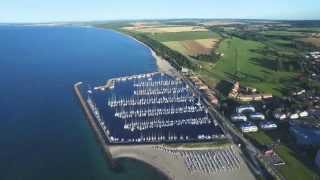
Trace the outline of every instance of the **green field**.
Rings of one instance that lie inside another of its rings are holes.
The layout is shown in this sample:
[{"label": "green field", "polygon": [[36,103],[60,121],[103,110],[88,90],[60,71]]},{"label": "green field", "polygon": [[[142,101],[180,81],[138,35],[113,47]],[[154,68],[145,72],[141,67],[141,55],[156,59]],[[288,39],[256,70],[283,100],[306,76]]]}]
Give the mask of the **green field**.
[{"label": "green field", "polygon": [[273,60],[263,56],[254,51],[265,47],[261,42],[245,40],[233,37],[222,41],[217,51],[224,54],[213,67],[208,64],[203,64],[203,68],[200,73],[220,79],[228,78],[233,79],[239,79],[242,84],[250,86],[255,87],[261,91],[272,93],[276,95],[281,95],[281,90],[285,86],[280,82],[291,79],[296,73],[275,71],[273,68],[275,66]]},{"label": "green field", "polygon": [[178,42],[180,41],[171,41],[169,42],[163,42],[163,44],[170,48],[179,52],[182,53],[182,54],[187,56],[189,54],[187,49],[180,43]]},{"label": "green field", "polygon": [[[285,176],[286,179],[291,180],[313,180],[314,177],[318,177],[316,173],[312,171],[297,159],[294,156],[295,152],[294,152],[287,147],[283,145],[279,145],[278,147],[277,145],[276,151],[283,160],[285,161],[286,165],[281,166],[280,165],[279,170],[283,176]],[[274,141],[267,135],[264,132],[260,131],[260,132],[248,134],[248,137],[254,141],[261,145],[270,144]]]},{"label": "green field", "polygon": [[309,27],[307,28],[288,28],[287,31],[291,31],[302,32],[320,32],[320,27]]},{"label": "green field", "polygon": [[174,41],[192,40],[199,39],[220,38],[221,37],[217,34],[218,33],[208,31],[204,32],[186,32],[168,33],[159,33],[149,34],[150,37],[156,40],[161,42]]}]

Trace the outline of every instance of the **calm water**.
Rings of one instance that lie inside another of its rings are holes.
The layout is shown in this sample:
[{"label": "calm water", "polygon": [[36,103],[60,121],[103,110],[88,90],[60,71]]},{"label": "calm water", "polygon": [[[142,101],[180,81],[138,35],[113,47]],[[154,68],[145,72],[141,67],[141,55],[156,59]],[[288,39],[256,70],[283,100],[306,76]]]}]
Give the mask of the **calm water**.
[{"label": "calm water", "polygon": [[144,179],[162,179],[154,170],[139,162],[127,160],[121,160],[122,168],[116,172],[109,169],[89,127],[74,95],[72,85],[79,80],[92,83],[101,83],[112,77],[153,71],[157,68],[150,53],[146,48],[134,41],[117,33],[105,30],[89,28],[69,27],[10,27],[0,26],[0,108],[0,180],[50,180],[65,179],[86,180],[123,179],[139,180]]}]

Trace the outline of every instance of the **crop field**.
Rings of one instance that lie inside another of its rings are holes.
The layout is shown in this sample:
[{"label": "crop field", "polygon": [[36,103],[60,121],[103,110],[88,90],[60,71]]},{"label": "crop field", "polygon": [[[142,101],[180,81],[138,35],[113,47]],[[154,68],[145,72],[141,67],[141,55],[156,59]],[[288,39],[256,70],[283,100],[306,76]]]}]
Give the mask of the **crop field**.
[{"label": "crop field", "polygon": [[309,38],[305,38],[299,39],[305,42],[310,43],[318,47],[320,47],[320,37],[307,37]]},{"label": "crop field", "polygon": [[201,32],[182,32],[176,33],[178,32],[172,33],[161,33],[149,34],[150,37],[160,42],[177,41],[191,40],[202,39],[210,39],[215,38],[213,39],[218,39],[221,37],[217,33],[209,31],[203,31]]},{"label": "crop field", "polygon": [[167,27],[159,26],[133,26],[131,27],[125,27],[122,29],[128,30],[141,32],[148,33],[169,33],[186,32],[203,32],[208,31],[206,28],[198,26],[165,26]]},{"label": "crop field", "polygon": [[174,41],[164,42],[162,43],[164,44],[170,48],[175,50],[185,55],[193,56],[194,55],[205,54],[209,54],[214,47],[218,41],[218,39],[197,39],[195,40]]}]

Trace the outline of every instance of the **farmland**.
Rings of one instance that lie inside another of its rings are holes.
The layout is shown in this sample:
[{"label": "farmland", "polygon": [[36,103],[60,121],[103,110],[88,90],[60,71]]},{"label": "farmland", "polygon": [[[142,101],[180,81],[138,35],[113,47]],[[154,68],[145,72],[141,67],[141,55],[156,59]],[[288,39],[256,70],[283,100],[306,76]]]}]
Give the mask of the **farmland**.
[{"label": "farmland", "polygon": [[131,31],[134,31],[146,33],[170,33],[187,32],[204,32],[208,31],[207,29],[200,26],[164,26],[131,26],[129,27],[123,27],[123,29]]},{"label": "farmland", "polygon": [[194,40],[190,40],[178,41],[173,41],[163,42],[163,44],[164,44],[170,48],[171,48],[185,55],[192,56],[200,54],[210,54],[211,51],[218,41],[218,39],[198,39]]},{"label": "farmland", "polygon": [[203,65],[200,72],[210,77],[214,77],[221,80],[224,79],[235,79],[239,78],[240,82],[246,85],[252,86],[262,91],[269,92],[277,95],[281,95],[280,89],[286,85],[281,82],[288,80],[293,77],[295,73],[283,71],[277,71],[272,67],[276,66],[274,61],[263,56],[255,51],[265,47],[262,43],[233,37],[228,39],[223,40],[219,46],[216,51],[220,52],[224,54],[214,66],[211,66],[207,64]]},{"label": "farmland", "polygon": [[304,42],[313,44],[315,46],[320,47],[320,37],[310,37],[306,38],[300,39],[301,40]]},{"label": "farmland", "polygon": [[214,32],[207,31],[205,32],[188,32],[170,33],[160,33],[148,34],[150,37],[160,42],[177,41],[191,40],[200,39],[220,38],[219,34],[218,34]]},{"label": "farmland", "polygon": [[194,32],[190,31],[192,32],[184,32],[156,33],[148,33],[149,37],[162,43],[168,47],[186,56],[193,56],[201,54],[210,54],[212,50],[218,42],[220,38],[220,37],[217,33],[208,31],[202,31]]}]

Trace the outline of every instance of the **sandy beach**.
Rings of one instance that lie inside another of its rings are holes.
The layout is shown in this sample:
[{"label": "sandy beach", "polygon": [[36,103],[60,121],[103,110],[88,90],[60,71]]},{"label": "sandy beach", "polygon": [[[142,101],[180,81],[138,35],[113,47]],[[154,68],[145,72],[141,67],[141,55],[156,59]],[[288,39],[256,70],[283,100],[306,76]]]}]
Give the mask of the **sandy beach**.
[{"label": "sandy beach", "polygon": [[[131,145],[129,146],[110,146],[109,149],[112,155],[113,159],[122,158],[132,158],[137,160],[142,161],[150,165],[166,175],[171,179],[178,180],[207,180],[211,179],[227,180],[236,179],[255,180],[249,169],[241,158],[240,168],[228,171],[222,171],[210,174],[205,174],[198,172],[194,173],[190,173],[185,165],[184,160],[181,156],[174,156],[173,154],[157,149],[155,145]],[[187,149],[181,148],[178,150],[187,150],[191,151],[204,150],[202,149]],[[206,148],[206,150],[216,150],[213,148]],[[241,152],[237,149],[238,153]]]}]

